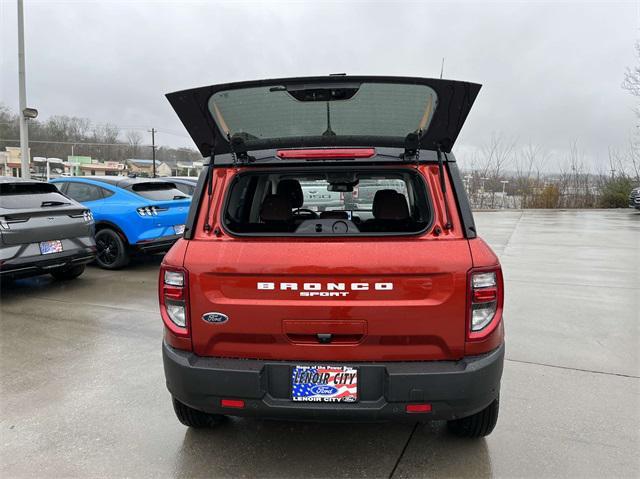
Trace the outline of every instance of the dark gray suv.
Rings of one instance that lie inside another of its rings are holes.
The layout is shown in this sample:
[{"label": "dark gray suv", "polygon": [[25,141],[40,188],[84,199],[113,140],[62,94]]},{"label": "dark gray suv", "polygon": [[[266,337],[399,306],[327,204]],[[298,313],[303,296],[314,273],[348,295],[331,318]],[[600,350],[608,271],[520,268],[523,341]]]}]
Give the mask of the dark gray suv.
[{"label": "dark gray suv", "polygon": [[60,193],[54,185],[41,182],[0,176],[0,278],[12,278],[46,274],[50,274],[57,279],[73,279],[83,273],[86,263],[94,260],[96,252],[93,217],[89,209]]}]

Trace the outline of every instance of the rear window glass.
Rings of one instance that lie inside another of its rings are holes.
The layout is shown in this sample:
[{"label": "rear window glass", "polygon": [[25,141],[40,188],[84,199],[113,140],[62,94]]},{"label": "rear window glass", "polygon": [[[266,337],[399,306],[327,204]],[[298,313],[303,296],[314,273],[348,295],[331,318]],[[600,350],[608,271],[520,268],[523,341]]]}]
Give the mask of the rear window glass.
[{"label": "rear window glass", "polygon": [[266,86],[219,91],[209,99],[209,109],[223,135],[242,138],[249,149],[266,142],[291,138],[362,137],[383,137],[403,140],[410,133],[427,129],[436,107],[437,100],[435,91],[426,85],[387,83],[366,83],[353,84],[315,85]]},{"label": "rear window glass", "polygon": [[417,174],[409,170],[359,171],[351,169],[308,172],[252,172],[239,174],[230,187],[226,202],[224,221],[226,227],[231,233],[255,235],[291,235],[314,236],[330,235],[339,236],[393,234],[415,234],[424,231],[431,222],[431,213],[425,183]]},{"label": "rear window glass", "polygon": [[158,201],[161,201],[188,198],[185,194],[178,189],[174,183],[164,182],[144,182],[142,183],[136,183],[130,186],[130,190],[139,195],[147,199]]},{"label": "rear window glass", "polygon": [[45,183],[37,183],[28,183],[0,184],[0,208],[11,209],[29,209],[38,208],[43,206],[54,206],[60,204],[69,204],[69,199],[62,195],[53,184]]}]

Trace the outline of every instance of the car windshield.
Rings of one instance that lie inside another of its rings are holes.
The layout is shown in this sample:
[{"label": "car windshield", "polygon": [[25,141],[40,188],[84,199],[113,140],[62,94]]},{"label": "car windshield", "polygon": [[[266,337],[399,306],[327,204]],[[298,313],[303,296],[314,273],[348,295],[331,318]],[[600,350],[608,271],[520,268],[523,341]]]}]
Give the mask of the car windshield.
[{"label": "car windshield", "polygon": [[160,182],[156,181],[154,182],[147,182],[135,183],[130,186],[131,191],[147,199],[158,201],[164,201],[188,198],[185,194],[178,189],[174,183],[166,182]]},{"label": "car windshield", "polygon": [[286,173],[248,172],[239,174],[231,185],[226,204],[225,225],[232,233],[256,235],[339,235],[414,234],[423,231],[430,223],[431,215],[424,182],[411,169],[378,171],[370,170],[331,170],[300,173]]},{"label": "car windshield", "polygon": [[285,141],[292,138],[362,137],[382,137],[403,139],[410,133],[427,129],[436,106],[437,99],[434,90],[426,85],[385,83],[336,83],[309,87],[304,85],[266,86],[217,91],[209,100],[209,109],[223,136],[241,138],[248,148],[252,150],[252,144],[270,143],[274,140]]}]

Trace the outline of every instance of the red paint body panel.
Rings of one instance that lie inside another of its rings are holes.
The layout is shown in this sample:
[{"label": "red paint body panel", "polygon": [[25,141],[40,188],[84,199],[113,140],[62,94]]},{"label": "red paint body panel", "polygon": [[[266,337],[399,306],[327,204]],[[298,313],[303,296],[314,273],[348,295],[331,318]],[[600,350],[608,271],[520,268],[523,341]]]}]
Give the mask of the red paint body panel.
[{"label": "red paint body panel", "polygon": [[[244,169],[216,168],[211,209],[207,208],[208,196],[204,193],[192,241],[178,241],[164,259],[166,265],[184,267],[188,272],[191,345],[166,331],[167,341],[174,347],[193,350],[199,356],[312,361],[374,361],[453,360],[494,349],[501,344],[503,336],[501,320],[485,340],[468,343],[466,327],[469,304],[468,273],[472,267],[499,265],[497,258],[483,240],[464,238],[452,187],[446,193],[453,229],[445,230],[446,220],[438,166],[405,167],[418,170],[425,179],[435,214],[434,222],[427,232],[417,236],[325,238],[263,237],[234,237],[226,233],[219,221],[225,193],[234,175]],[[349,294],[329,296],[301,296],[305,283],[319,286],[322,292],[329,292],[329,283],[339,284],[330,291]],[[216,311],[229,317],[228,321],[214,324],[202,321],[202,314]],[[321,344],[313,338],[318,334],[332,334],[336,339],[329,344]],[[211,231],[203,231],[208,211]],[[273,284],[273,289],[259,289],[258,283]]]}]

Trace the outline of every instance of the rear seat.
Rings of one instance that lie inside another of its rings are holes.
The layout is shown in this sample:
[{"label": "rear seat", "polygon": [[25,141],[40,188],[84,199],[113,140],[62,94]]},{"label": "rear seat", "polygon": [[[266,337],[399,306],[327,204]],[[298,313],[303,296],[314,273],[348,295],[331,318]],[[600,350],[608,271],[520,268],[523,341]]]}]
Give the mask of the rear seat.
[{"label": "rear seat", "polygon": [[360,231],[373,232],[400,232],[413,230],[411,217],[405,196],[391,189],[378,190],[374,197],[372,208],[373,219],[366,220],[360,227]]}]

